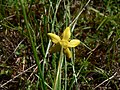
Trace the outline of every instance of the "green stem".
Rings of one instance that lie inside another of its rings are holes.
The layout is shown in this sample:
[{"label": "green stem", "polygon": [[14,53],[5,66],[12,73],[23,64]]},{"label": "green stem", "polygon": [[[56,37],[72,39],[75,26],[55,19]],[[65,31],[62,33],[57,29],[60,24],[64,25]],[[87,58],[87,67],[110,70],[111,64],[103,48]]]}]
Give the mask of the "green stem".
[{"label": "green stem", "polygon": [[67,90],[67,61],[65,56],[65,90]]},{"label": "green stem", "polygon": [[58,69],[56,78],[54,88],[53,90],[61,90],[61,70],[63,62],[63,46],[61,49],[59,61],[58,65]]}]

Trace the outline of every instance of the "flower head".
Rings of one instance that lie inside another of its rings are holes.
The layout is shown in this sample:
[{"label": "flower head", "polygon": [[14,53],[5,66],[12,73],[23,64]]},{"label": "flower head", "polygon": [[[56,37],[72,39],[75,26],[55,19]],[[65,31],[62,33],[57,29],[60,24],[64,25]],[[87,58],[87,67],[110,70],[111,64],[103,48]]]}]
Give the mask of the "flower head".
[{"label": "flower head", "polygon": [[50,50],[51,52],[52,53],[60,51],[62,45],[65,55],[66,54],[68,58],[71,58],[72,56],[72,54],[70,50],[69,51],[69,47],[75,47],[80,44],[80,40],[76,39],[69,40],[71,35],[70,28],[71,27],[67,27],[64,31],[62,35],[62,39],[57,35],[52,33],[48,33],[49,38],[50,37],[52,41],[55,45],[52,46]]}]

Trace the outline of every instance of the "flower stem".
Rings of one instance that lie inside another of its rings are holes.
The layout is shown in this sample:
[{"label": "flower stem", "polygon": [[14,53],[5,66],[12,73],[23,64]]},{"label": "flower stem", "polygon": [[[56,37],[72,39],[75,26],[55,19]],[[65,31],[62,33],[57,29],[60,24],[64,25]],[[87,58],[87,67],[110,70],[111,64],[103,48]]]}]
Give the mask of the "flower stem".
[{"label": "flower stem", "polygon": [[61,90],[61,70],[63,62],[63,46],[61,49],[59,61],[58,66],[57,74],[55,82],[54,89],[52,90]]}]

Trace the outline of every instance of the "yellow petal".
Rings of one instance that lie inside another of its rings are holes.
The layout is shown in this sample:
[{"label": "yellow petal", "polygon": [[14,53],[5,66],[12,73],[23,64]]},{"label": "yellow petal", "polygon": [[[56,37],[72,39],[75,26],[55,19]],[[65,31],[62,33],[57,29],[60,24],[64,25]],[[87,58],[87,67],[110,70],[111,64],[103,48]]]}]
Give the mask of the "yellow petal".
[{"label": "yellow petal", "polygon": [[64,30],[63,35],[63,39],[65,40],[69,40],[69,39],[71,35],[70,31],[70,27],[68,27]]},{"label": "yellow petal", "polygon": [[76,39],[74,39],[70,41],[68,45],[68,47],[75,47],[80,44],[80,40]]},{"label": "yellow petal", "polygon": [[68,48],[64,50],[64,52],[68,58],[71,58],[72,56],[72,54],[70,50],[68,49],[70,48]]},{"label": "yellow petal", "polygon": [[56,44],[57,43],[61,40],[59,36],[55,34],[51,33],[48,33],[48,36],[51,38],[52,42]]},{"label": "yellow petal", "polygon": [[61,47],[59,43],[57,43],[57,44],[51,47],[50,49],[50,53],[52,53],[59,52],[61,49]]},{"label": "yellow petal", "polygon": [[69,42],[66,40],[61,40],[60,43],[61,47],[62,45],[64,49],[68,48],[68,46]]}]

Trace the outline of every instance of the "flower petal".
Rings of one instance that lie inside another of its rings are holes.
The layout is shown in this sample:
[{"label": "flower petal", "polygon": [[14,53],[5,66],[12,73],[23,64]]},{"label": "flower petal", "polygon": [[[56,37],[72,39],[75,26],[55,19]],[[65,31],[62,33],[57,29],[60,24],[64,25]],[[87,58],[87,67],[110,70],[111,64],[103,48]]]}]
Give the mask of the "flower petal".
[{"label": "flower petal", "polygon": [[64,52],[68,58],[71,58],[72,56],[72,54],[70,50],[68,49],[70,48],[68,48],[64,50]]},{"label": "flower petal", "polygon": [[64,49],[68,48],[68,46],[69,42],[66,40],[62,40],[59,42],[61,46],[63,46]]},{"label": "flower petal", "polygon": [[59,43],[56,44],[50,48],[50,53],[54,53],[60,51],[61,49],[61,47]]},{"label": "flower petal", "polygon": [[68,47],[75,47],[79,45],[80,44],[80,40],[76,39],[74,39],[70,41],[68,45]]},{"label": "flower petal", "polygon": [[48,33],[48,36],[51,38],[52,42],[56,44],[57,43],[61,40],[59,36],[55,34],[51,33]]},{"label": "flower petal", "polygon": [[70,36],[71,36],[70,27],[68,27],[64,30],[63,35],[63,39],[65,40],[69,40]]}]

